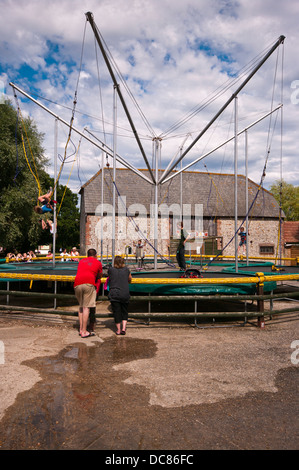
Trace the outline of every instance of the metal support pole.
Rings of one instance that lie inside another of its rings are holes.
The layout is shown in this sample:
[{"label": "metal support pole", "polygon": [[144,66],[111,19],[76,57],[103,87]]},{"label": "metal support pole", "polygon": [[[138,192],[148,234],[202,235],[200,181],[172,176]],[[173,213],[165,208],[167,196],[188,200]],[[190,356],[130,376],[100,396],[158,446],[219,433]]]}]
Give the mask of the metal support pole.
[{"label": "metal support pole", "polygon": [[140,150],[149,172],[153,181],[154,181],[154,177],[141,142],[136,129],[124,99],[119,86],[118,85],[111,65],[98,31],[91,12],[87,12],[85,15],[90,24],[95,36],[95,38],[99,46],[105,62],[115,87],[116,87],[119,98],[124,110],[132,130],[135,138]]},{"label": "metal support pole", "polygon": [[238,238],[237,234],[238,226],[238,174],[238,98],[236,95],[235,100],[235,129],[234,152],[234,194],[235,202],[234,200],[235,206],[235,271],[238,272]]},{"label": "metal support pole", "polygon": [[[57,198],[57,187],[56,183],[57,179],[57,167],[58,145],[58,121],[59,120],[55,119],[54,136],[54,199],[56,202]],[[53,251],[52,249],[53,255],[53,268],[55,268],[55,264],[56,244],[56,231],[57,223],[56,204],[54,204],[53,223]],[[55,281],[54,284],[54,292],[56,295],[57,291],[57,281]],[[58,308],[57,307],[57,301],[55,296],[54,298],[54,309]]]},{"label": "metal support pole", "polygon": [[245,196],[246,224],[246,264],[248,267],[249,263],[248,257],[249,251],[249,233],[248,212],[249,207],[248,194],[248,133],[246,129],[245,134]]},{"label": "metal support pole", "polygon": [[279,230],[279,235],[280,233],[279,240],[279,264],[282,265],[282,198],[282,169],[282,165],[283,145],[283,107],[281,107],[281,138],[280,159],[280,197],[279,218],[279,225],[280,223]]},{"label": "metal support pole", "polygon": [[[259,316],[258,317],[258,325],[260,328],[264,328],[265,326],[265,322],[263,312],[264,314],[264,300],[263,298],[259,298],[257,302],[258,312],[259,312],[263,313]],[[259,281],[257,284],[257,295],[259,296],[263,296],[264,290],[263,292],[264,284],[264,273],[256,273],[257,276],[261,276]]]},{"label": "metal support pole", "polygon": [[[183,182],[182,178],[183,174],[182,171],[181,172],[180,175],[180,205],[181,217],[180,222],[183,222]],[[182,161],[181,160],[181,171],[182,170]],[[181,154],[182,152],[182,147],[181,149]]]},{"label": "metal support pole", "polygon": [[[29,99],[61,122],[68,127],[70,127],[70,124],[54,113],[49,109],[36,100],[27,93],[14,84],[10,82],[10,86],[21,93]],[[113,152],[106,144],[102,142],[97,138],[96,138],[97,142],[89,138],[88,136],[79,130],[72,126],[72,131],[78,133],[82,137],[92,144],[106,153],[113,158]],[[118,161],[128,169],[132,170],[132,171],[151,184],[154,184],[152,180],[149,179],[141,172],[135,168],[119,155],[116,156]]]},{"label": "metal support pole", "polygon": [[172,171],[191,149],[210,127],[240,92],[250,80],[257,72],[259,69],[266,61],[276,49],[278,46],[284,42],[285,36],[281,35],[272,48],[271,48],[243,82],[227,101],[200,133],[193,141],[181,156],[179,160],[173,163],[170,167],[167,172],[164,172],[160,180],[160,182],[164,181],[168,174]]},{"label": "metal support pole", "polygon": [[[10,289],[10,283],[11,282],[7,281],[7,289],[8,293]],[[6,299],[6,304],[9,305],[9,294],[7,294]]]},{"label": "metal support pole", "polygon": [[[205,158],[213,153],[231,141],[234,140],[235,136],[234,135],[228,139],[209,151],[197,158],[193,161],[171,175],[172,176],[165,177],[165,179],[162,179],[162,175],[159,182],[159,183],[163,184],[170,181],[173,178],[179,175],[182,171],[186,171],[189,168]],[[267,117],[275,112],[283,106],[280,104],[274,109],[264,115],[260,118],[238,132],[238,136],[239,136],[247,130],[253,127]],[[168,171],[168,166],[164,173]]]},{"label": "metal support pole", "polygon": [[103,216],[104,210],[103,212],[104,196],[104,153],[102,150],[102,166],[101,185],[101,241],[100,245],[101,255],[101,262],[103,265]]},{"label": "metal support pole", "polygon": [[[54,128],[54,199],[56,202],[57,198],[57,187],[56,183],[57,179],[57,166],[58,144],[58,121],[59,120],[55,119]],[[56,218],[56,204],[54,204],[53,219],[53,259],[52,261],[53,265],[53,269],[55,266],[55,262],[56,240],[56,227],[57,223]]]},{"label": "metal support pole", "polygon": [[154,254],[154,269],[157,269],[157,263],[158,241],[158,165],[159,161],[160,145],[160,141],[156,138],[154,142],[155,143],[154,147],[155,167],[155,192],[154,213],[154,249],[155,247]]},{"label": "metal support pole", "polygon": [[114,85],[113,112],[114,129],[113,130],[113,189],[113,206],[112,229],[112,266],[114,262],[115,252],[115,232],[116,232],[115,228],[116,208],[115,210],[116,198],[116,190],[115,186],[116,176],[116,141],[117,141],[116,137],[117,115],[117,85]]}]

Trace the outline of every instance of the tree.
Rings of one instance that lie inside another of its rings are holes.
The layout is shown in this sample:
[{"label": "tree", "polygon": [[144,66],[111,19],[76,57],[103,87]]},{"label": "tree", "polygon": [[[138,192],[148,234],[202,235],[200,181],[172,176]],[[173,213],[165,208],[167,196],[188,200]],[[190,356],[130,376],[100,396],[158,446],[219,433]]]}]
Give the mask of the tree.
[{"label": "tree", "polygon": [[33,209],[38,193],[37,185],[33,183],[33,176],[30,170],[35,166],[34,171],[39,174],[44,174],[43,169],[47,162],[42,145],[43,134],[39,133],[33,121],[29,118],[22,120],[8,99],[0,105],[0,164],[1,168],[0,181],[0,202],[1,206],[0,221],[0,244],[8,250],[27,251],[32,245],[36,245],[38,241],[38,230],[29,230],[35,223]]},{"label": "tree", "polygon": [[286,218],[285,220],[290,221],[299,221],[299,186],[294,186],[282,180],[282,182],[277,182],[270,187],[270,190],[279,204],[281,203],[282,210],[284,211]]},{"label": "tree", "polygon": [[[37,127],[31,118],[22,119],[8,99],[0,107],[0,203],[1,207],[0,216],[0,244],[8,251],[17,250],[23,252],[35,248],[40,244],[44,244],[46,240],[51,242],[49,231],[42,231],[40,220],[41,216],[35,213],[33,209],[36,204],[39,193],[39,185],[42,194],[55,184],[46,171],[48,162],[44,155],[42,144],[44,135],[38,131]],[[66,246],[77,245],[79,240],[79,212],[76,206],[78,197],[67,188],[64,200],[58,218],[58,234],[61,238],[61,245]],[[61,200],[65,187],[58,184],[57,191],[57,200]]]}]

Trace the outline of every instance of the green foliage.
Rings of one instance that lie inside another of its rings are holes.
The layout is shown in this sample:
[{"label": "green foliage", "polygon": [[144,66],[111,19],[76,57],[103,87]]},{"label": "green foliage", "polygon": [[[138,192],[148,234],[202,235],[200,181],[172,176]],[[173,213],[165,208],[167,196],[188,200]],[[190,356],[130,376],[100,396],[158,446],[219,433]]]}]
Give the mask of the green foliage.
[{"label": "green foliage", "polygon": [[282,182],[277,182],[270,187],[270,190],[280,205],[281,201],[281,206],[285,214],[286,218],[285,220],[290,221],[299,221],[299,186],[294,186],[282,180]]},{"label": "green foliage", "polygon": [[[40,221],[41,216],[36,214],[33,209],[37,202],[39,191],[35,175],[40,183],[42,194],[47,192],[49,187],[54,186],[54,182],[46,171],[47,160],[44,155],[44,150],[42,146],[43,134],[38,131],[34,122],[29,118],[22,120],[8,99],[0,105],[0,202],[1,206],[0,217],[0,245],[8,251],[16,250],[22,252],[37,248],[41,244],[47,244],[52,242],[52,236],[48,230],[42,230]],[[76,206],[79,198],[67,188],[63,203],[58,218],[58,234],[56,248],[78,246],[79,240],[79,212]],[[65,187],[58,184],[57,193],[58,209]],[[25,151],[22,143],[21,122],[25,146]],[[46,214],[42,216],[46,220]]]}]

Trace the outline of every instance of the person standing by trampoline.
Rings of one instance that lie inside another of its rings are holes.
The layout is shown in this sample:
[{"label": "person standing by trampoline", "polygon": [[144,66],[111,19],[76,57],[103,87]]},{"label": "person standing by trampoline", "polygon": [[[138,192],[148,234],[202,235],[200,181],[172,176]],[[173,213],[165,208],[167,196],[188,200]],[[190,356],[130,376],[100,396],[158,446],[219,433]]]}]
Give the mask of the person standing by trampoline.
[{"label": "person standing by trampoline", "polygon": [[125,267],[125,260],[120,256],[115,256],[114,262],[114,266],[108,268],[109,288],[109,293],[108,297],[110,301],[116,326],[116,335],[125,335],[128,318],[128,306],[130,297],[129,284],[131,282],[132,278],[130,271],[126,265]]},{"label": "person standing by trampoline", "polygon": [[181,222],[180,225],[180,240],[177,248],[176,257],[180,270],[186,270],[185,253],[185,244],[188,239],[189,239],[189,235],[187,235],[183,227],[183,222]]},{"label": "person standing by trampoline", "polygon": [[[144,263],[144,248],[146,244],[146,242],[142,243],[142,240],[138,240],[136,247],[136,257],[137,269],[141,269],[143,267]],[[133,243],[134,245],[134,242]]]},{"label": "person standing by trampoline", "polygon": [[102,264],[97,258],[97,254],[95,249],[89,249],[87,253],[87,258],[81,259],[78,265],[76,277],[75,276],[74,288],[76,297],[79,303],[79,324],[80,322],[79,333],[82,339],[93,335],[87,331],[87,326],[90,312],[90,308],[96,307],[96,293],[97,295],[96,286],[97,280],[102,277]]}]

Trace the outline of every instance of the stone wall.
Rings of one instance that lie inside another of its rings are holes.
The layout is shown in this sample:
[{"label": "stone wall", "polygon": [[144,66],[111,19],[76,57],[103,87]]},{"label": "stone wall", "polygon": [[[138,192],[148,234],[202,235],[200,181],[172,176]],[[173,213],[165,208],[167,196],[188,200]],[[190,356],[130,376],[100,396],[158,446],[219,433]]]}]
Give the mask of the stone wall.
[{"label": "stone wall", "polygon": [[[154,247],[154,227],[149,218],[135,217],[133,222],[125,217],[116,217],[116,231],[115,254],[125,254],[131,246],[132,254],[136,253],[134,245],[140,239],[142,239],[141,232],[149,241]],[[271,258],[276,255],[279,229],[278,220],[251,220],[249,226],[249,233],[248,237],[249,249],[249,256]],[[85,252],[90,248],[95,248],[100,255],[101,251],[101,217],[88,215],[86,219],[86,228],[85,237],[86,241]],[[234,256],[235,252],[235,242],[231,240],[234,235],[234,219],[217,219],[217,236],[222,237],[224,250],[223,254],[227,256]],[[164,256],[168,256],[169,238],[169,219],[158,218],[158,252]],[[103,256],[111,255],[112,251],[112,217],[104,217],[103,221]],[[273,252],[265,252],[261,253],[261,247],[273,247]],[[148,245],[146,249],[146,254],[154,255],[154,250]],[[241,218],[238,222],[238,226],[242,223]],[[238,245],[240,239],[238,236]],[[220,245],[217,249],[221,249]]]},{"label": "stone wall", "polygon": [[[278,233],[279,227],[278,220],[268,220],[249,220],[249,233],[247,239],[249,250],[249,256],[262,256],[266,258],[275,256],[276,254],[278,239]],[[230,241],[234,235],[234,219],[220,219],[217,223],[217,235],[223,237],[223,247],[225,247]],[[234,239],[224,250],[223,254],[229,256],[234,256],[235,252],[235,243]],[[261,253],[261,246],[265,247],[268,246],[273,246],[274,253]],[[238,220],[238,227],[242,222],[242,220]],[[238,245],[240,240],[238,235]],[[243,227],[246,227],[245,223]]]},{"label": "stone wall", "polygon": [[[137,217],[131,220],[125,217],[116,217],[115,238],[115,254],[124,254],[128,251],[128,247],[130,247],[133,255],[135,252],[135,245],[139,239],[147,239],[152,246],[154,246],[154,227],[149,218],[143,217]],[[103,217],[103,228],[101,225],[101,217],[88,215],[86,222],[86,243],[85,252],[90,248],[95,248],[100,255],[101,251],[101,235],[103,232],[103,257],[111,256],[112,250],[112,217]],[[169,219],[158,219],[158,244],[157,251],[164,256],[168,255],[169,235]],[[144,253],[152,255],[154,254],[153,248],[147,244]]]}]

